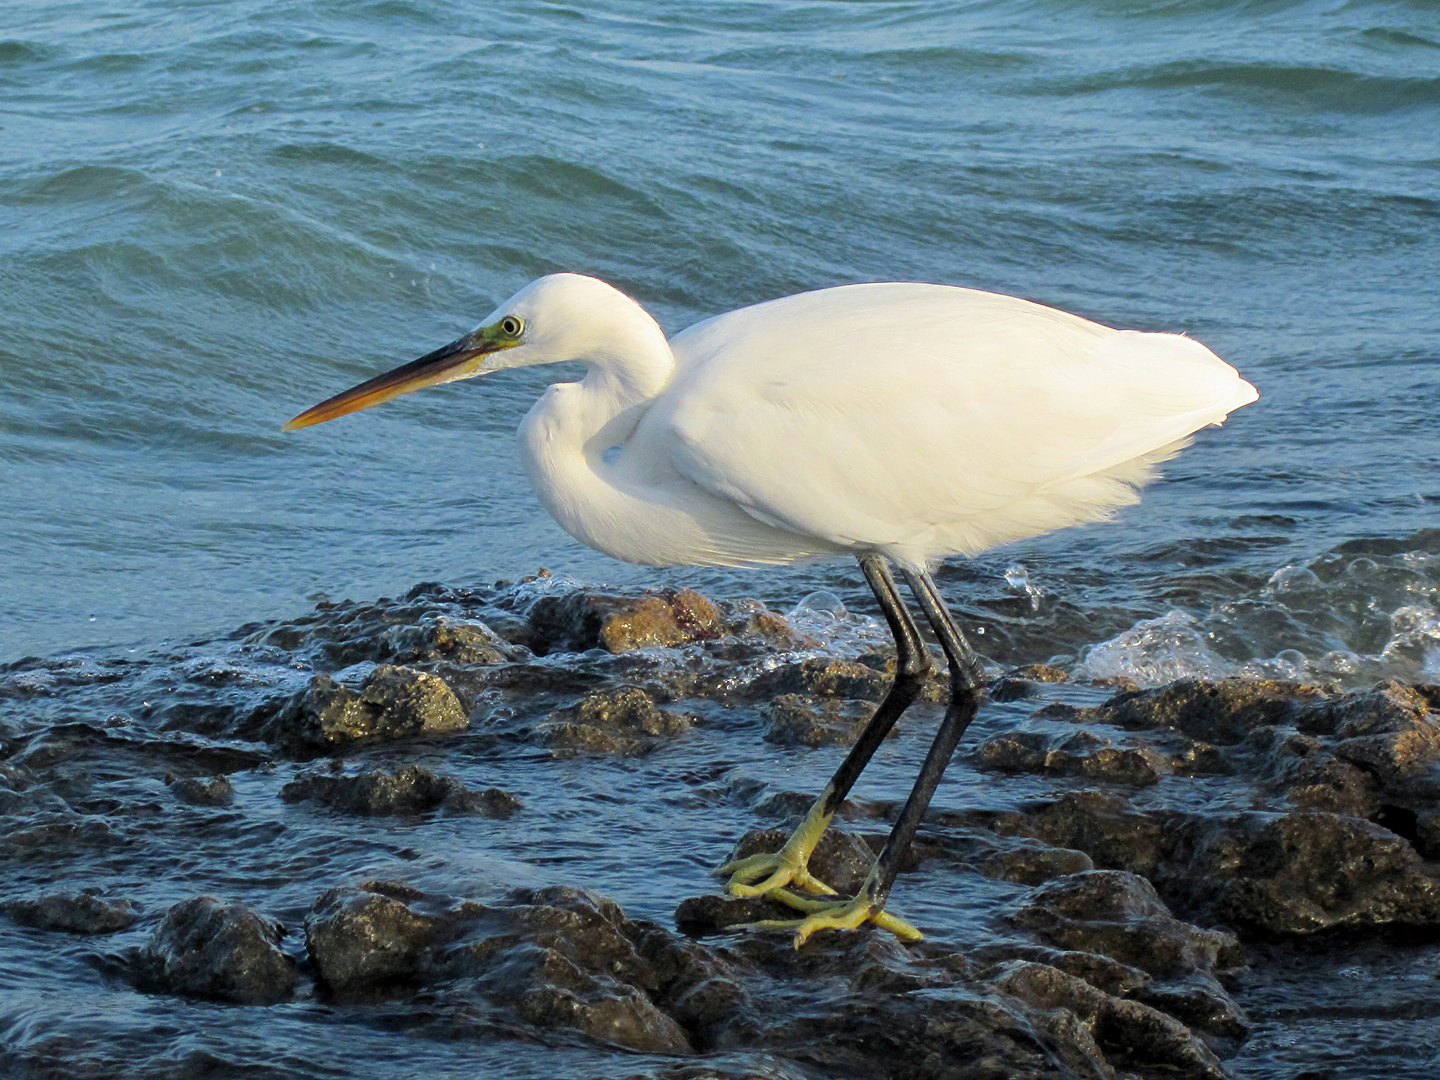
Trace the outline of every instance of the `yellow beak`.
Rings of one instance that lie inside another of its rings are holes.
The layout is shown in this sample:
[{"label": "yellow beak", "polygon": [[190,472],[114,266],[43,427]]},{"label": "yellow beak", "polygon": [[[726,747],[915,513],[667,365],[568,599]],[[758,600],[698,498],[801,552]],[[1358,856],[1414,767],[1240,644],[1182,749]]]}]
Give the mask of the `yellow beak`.
[{"label": "yellow beak", "polygon": [[299,414],[285,424],[282,430],[289,431],[325,422],[347,414],[366,409],[405,394],[427,387],[464,379],[482,373],[484,356],[517,343],[492,339],[482,328],[411,362],[380,375],[332,397]]}]

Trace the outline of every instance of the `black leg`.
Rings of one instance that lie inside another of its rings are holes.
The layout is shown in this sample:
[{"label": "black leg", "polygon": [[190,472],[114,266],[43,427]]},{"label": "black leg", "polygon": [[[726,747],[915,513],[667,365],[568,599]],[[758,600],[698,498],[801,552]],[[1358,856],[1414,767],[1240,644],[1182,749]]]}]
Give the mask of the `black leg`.
[{"label": "black leg", "polygon": [[905,853],[958,744],[977,711],[983,682],[983,667],[949,612],[929,573],[905,571],[906,580],[941,642],[948,660],[951,676],[951,701],[918,777],[866,884],[870,899],[878,906],[883,906]]},{"label": "black leg", "polygon": [[896,643],[897,652],[896,671],[893,683],[827,787],[824,811],[833,815],[847,796],[855,781],[905,710],[918,696],[931,669],[929,655],[917,628],[898,593],[893,577],[884,558],[875,553],[859,557],[860,566],[879,603]]},{"label": "black leg", "polygon": [[714,872],[729,877],[729,892],[741,896],[775,895],[789,903],[794,897],[783,889],[792,883],[811,892],[834,893],[828,886],[808,874],[808,860],[852,786],[903,712],[917,697],[931,668],[928,651],[898,592],[887,562],[879,555],[872,553],[859,557],[860,566],[877,599],[897,644],[896,672],[892,685],[833,777],[779,853],[752,856],[725,864]]}]

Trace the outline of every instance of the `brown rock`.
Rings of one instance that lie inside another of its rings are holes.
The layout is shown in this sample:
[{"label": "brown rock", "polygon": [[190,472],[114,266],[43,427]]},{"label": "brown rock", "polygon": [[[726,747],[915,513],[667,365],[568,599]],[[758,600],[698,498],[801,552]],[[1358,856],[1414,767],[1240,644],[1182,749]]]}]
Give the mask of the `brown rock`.
[{"label": "brown rock", "polygon": [[682,589],[648,593],[634,597],[585,592],[543,597],[530,609],[529,620],[531,630],[542,651],[581,651],[597,647],[617,654],[649,646],[668,646],[723,637],[730,629],[719,607],[694,590]]},{"label": "brown rock", "polygon": [[136,973],[142,985],[181,995],[217,998],[244,1004],[266,1005],[286,1000],[292,996],[297,979],[292,961],[278,947],[279,929],[244,904],[226,905],[212,897],[202,896],[172,906],[140,954]]},{"label": "brown rock", "polygon": [[317,675],[306,689],[292,699],[265,728],[264,735],[288,753],[316,753],[356,744],[391,740],[408,736],[449,733],[466,727],[470,721],[457,696],[441,678],[416,669],[383,665],[376,667],[356,693],[325,675]]}]

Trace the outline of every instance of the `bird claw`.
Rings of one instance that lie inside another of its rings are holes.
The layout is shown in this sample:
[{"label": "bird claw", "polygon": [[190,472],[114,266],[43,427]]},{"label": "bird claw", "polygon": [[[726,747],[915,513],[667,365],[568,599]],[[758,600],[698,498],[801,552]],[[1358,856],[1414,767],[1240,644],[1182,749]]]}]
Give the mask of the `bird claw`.
[{"label": "bird claw", "polygon": [[716,876],[730,876],[726,891],[737,897],[752,897],[771,896],[785,903],[786,886],[793,885],[815,894],[837,896],[836,891],[809,873],[806,864],[808,857],[783,849],[775,853],[762,853],[731,861],[713,871]]},{"label": "bird claw", "polygon": [[793,930],[793,944],[796,949],[800,948],[813,933],[821,929],[854,930],[868,922],[892,933],[902,941],[918,941],[923,939],[923,934],[907,921],[886,911],[863,895],[847,900],[810,900],[791,893],[788,897],[774,896],[799,910],[808,912],[804,918],[793,920],[763,920],[744,925],[755,928]]}]

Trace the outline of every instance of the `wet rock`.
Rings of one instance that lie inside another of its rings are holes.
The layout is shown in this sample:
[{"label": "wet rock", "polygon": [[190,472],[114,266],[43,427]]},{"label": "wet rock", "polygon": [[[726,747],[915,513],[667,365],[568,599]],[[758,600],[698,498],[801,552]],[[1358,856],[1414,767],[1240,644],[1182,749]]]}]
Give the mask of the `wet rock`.
[{"label": "wet rock", "polygon": [[797,647],[800,642],[788,620],[757,600],[740,600],[721,605],[731,634],[741,637],[762,639],[775,649],[786,650]]},{"label": "wet rock", "polygon": [[579,590],[563,596],[544,596],[531,607],[528,623],[538,652],[581,651],[598,647],[616,654],[650,646],[668,646],[723,637],[730,629],[719,607],[692,589],[678,589],[627,597]]},{"label": "wet rock", "polygon": [[1147,880],[1132,873],[1099,870],[1054,879],[1038,889],[1009,917],[1012,924],[1035,933],[1054,947],[1099,954],[1158,977],[1173,977],[1242,966],[1244,952],[1235,936],[1221,931],[1206,930],[1176,919]]},{"label": "wet rock", "polygon": [[437,584],[418,585],[399,600],[322,602],[311,615],[254,630],[246,639],[247,644],[306,654],[331,667],[344,667],[363,662],[406,664],[445,661],[457,664],[491,664],[524,658],[529,652],[510,643],[474,615],[477,610],[493,611],[482,597],[468,590],[452,590]]},{"label": "wet rock", "polygon": [[1375,778],[1372,774],[1351,764],[1337,760],[1326,752],[1313,752],[1284,764],[1278,771],[1278,780],[1291,804],[1298,807],[1366,818],[1372,818],[1380,813],[1381,805]]},{"label": "wet rock", "polygon": [[[832,824],[817,844],[808,864],[811,874],[841,894],[853,895],[864,881],[873,865],[876,854],[862,839]],[[757,854],[778,852],[788,840],[793,829],[772,828],[747,832],[737,843],[730,857],[731,861]]]},{"label": "wet rock", "polygon": [[420,974],[428,948],[443,931],[442,919],[412,910],[406,901],[418,899],[420,894],[409,888],[373,881],[359,887],[342,887],[329,890],[316,899],[305,925],[306,948],[322,982],[332,991],[342,994],[364,988],[379,981],[412,978]]},{"label": "wet rock", "polygon": [[238,1003],[267,1005],[291,998],[297,981],[293,962],[279,948],[280,928],[243,904],[227,905],[210,896],[200,896],[173,906],[167,913],[140,954],[138,970],[142,984],[170,993],[221,999]]},{"label": "wet rock", "polygon": [[1111,741],[1084,731],[1068,734],[1055,734],[1039,731],[1009,731],[992,736],[981,743],[972,754],[977,767],[1010,772],[1025,772],[1045,775],[1082,776],[1091,779],[1138,786],[1152,785],[1173,771],[1172,763],[1157,750],[1145,744],[1131,742],[1117,746]]},{"label": "wet rock", "polygon": [[357,693],[320,674],[265,727],[264,736],[289,753],[323,752],[356,744],[386,741],[415,735],[448,733],[467,727],[469,720],[457,696],[438,676],[410,668],[383,665],[375,668]]},{"label": "wet rock", "polygon": [[304,773],[282,787],[281,796],[286,802],[314,801],[343,812],[369,816],[392,816],[418,814],[441,809],[455,813],[497,818],[509,817],[523,805],[517,797],[495,788],[478,791],[469,789],[456,778],[436,774],[418,765],[404,765],[389,771],[374,769],[348,776],[324,772]]},{"label": "wet rock", "polygon": [[1440,926],[1440,888],[1431,869],[1423,865],[1414,847],[1384,827],[1357,818],[1316,811],[1298,811],[1282,815],[1254,813],[1218,821],[1194,822],[1186,831],[1187,875],[1196,896],[1212,901],[1218,917],[1257,930],[1282,933],[1308,933],[1337,926],[1375,926],[1392,923],[1421,926]]},{"label": "wet rock", "polygon": [[178,800],[189,805],[215,807],[225,807],[232,804],[235,792],[230,780],[225,776],[218,776],[207,779],[196,777],[177,777],[167,774],[165,781],[171,792]]},{"label": "wet rock", "polygon": [[66,893],[8,902],[2,908],[15,922],[40,929],[91,935],[108,934],[128,929],[139,917],[139,908],[134,901],[127,899],[108,899],[90,892]]},{"label": "wet rock", "polygon": [[1065,719],[1080,723],[1103,723],[1135,730],[1170,729],[1207,743],[1224,746],[1240,743],[1257,727],[1289,723],[1303,713],[1306,702],[1323,698],[1325,692],[1313,686],[1270,680],[1227,679],[1213,682],[1183,678],[1160,688],[1123,691],[1098,707],[1081,709],[1062,704],[1047,707],[1039,714],[1051,719]]},{"label": "wet rock", "polygon": [[1017,962],[1002,974],[995,984],[1001,990],[1041,1010],[1063,1010],[1073,1016],[1084,1030],[1092,1032],[1096,1045],[1121,1065],[1164,1069],[1167,1074],[1203,1080],[1225,1080],[1227,1073],[1217,1056],[1178,1020],[1140,1002],[1114,997],[1074,976],[1042,964]]},{"label": "wet rock", "polygon": [[1040,804],[1025,814],[1004,817],[996,823],[1002,833],[1030,835],[1054,847],[1078,850],[1090,856],[1096,866],[1130,871],[1148,877],[1171,855],[1176,841],[1172,832],[1161,822],[1138,810],[1124,797],[1110,792],[1083,790],[1065,793],[1053,802]]},{"label": "wet rock", "polygon": [[532,946],[491,973],[491,988],[516,995],[523,1019],[542,1028],[571,1028],[600,1040],[640,1051],[682,1053],[691,1050],[689,1039],[680,1025],[650,999],[661,990],[660,980],[650,961],[636,949],[634,925],[627,922],[617,906],[576,889],[554,888],[512,895],[513,900],[529,901],[514,914],[532,937]]},{"label": "wet rock", "polygon": [[1087,872],[1094,868],[1092,860],[1083,852],[1070,849],[1053,847],[1036,841],[1023,841],[1007,849],[996,852],[981,863],[980,870],[987,877],[1029,885],[1037,885],[1057,877]]},{"label": "wet rock", "polygon": [[457,665],[492,665],[525,659],[530,650],[517,647],[503,638],[487,625],[477,620],[464,620],[445,615],[424,616],[414,625],[398,627],[388,634],[389,655],[374,657],[404,664],[431,662],[445,662]]},{"label": "wet rock", "polygon": [[821,698],[855,699],[878,702],[888,690],[891,680],[884,673],[861,663],[833,658],[817,657],[778,665],[762,672],[742,690],[743,697],[766,699],[792,694]]},{"label": "wet rock", "polygon": [[603,753],[627,756],[641,753],[651,748],[658,740],[685,732],[694,724],[694,718],[660,708],[649,694],[635,686],[592,693],[575,705],[556,710],[535,727],[535,735],[542,744],[561,751]]},{"label": "wet rock", "polygon": [[1095,953],[1055,949],[1036,944],[1005,941],[982,946],[968,951],[967,955],[978,964],[991,965],[991,969],[982,971],[986,978],[996,978],[1011,961],[1020,960],[1037,963],[1052,967],[1085,981],[1109,994],[1123,997],[1152,982],[1152,977],[1143,971]]},{"label": "wet rock", "polygon": [[827,746],[849,746],[856,740],[870,716],[869,708],[861,715],[846,711],[841,703],[833,700],[817,701],[798,694],[781,694],[761,708],[766,717],[764,740],[780,745]]},{"label": "wet rock", "polygon": [[1020,667],[1008,673],[1008,677],[1038,683],[1060,683],[1070,681],[1070,676],[1064,669],[1044,663],[1032,663]]}]

